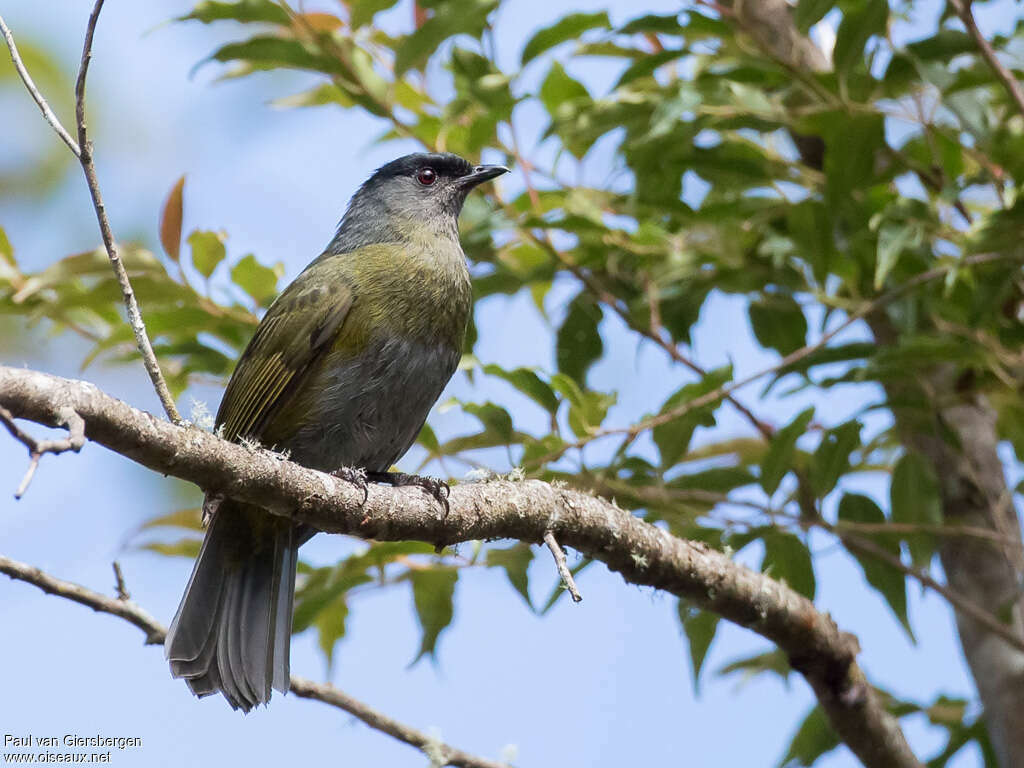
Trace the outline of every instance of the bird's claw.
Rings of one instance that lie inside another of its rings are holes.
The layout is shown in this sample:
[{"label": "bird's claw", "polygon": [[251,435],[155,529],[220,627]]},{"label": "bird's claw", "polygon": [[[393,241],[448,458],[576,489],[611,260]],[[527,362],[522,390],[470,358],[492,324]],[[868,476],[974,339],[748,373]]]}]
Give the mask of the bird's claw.
[{"label": "bird's claw", "polygon": [[433,497],[443,508],[445,518],[449,515],[450,508],[448,499],[450,495],[450,487],[447,482],[437,478],[410,474],[399,472],[372,472],[367,474],[367,479],[377,482],[387,483],[395,487],[406,486],[417,486],[430,493]]},{"label": "bird's claw", "polygon": [[363,493],[363,497],[361,505],[367,501],[368,496],[367,473],[362,470],[348,467],[342,467],[331,474],[335,477],[353,485]]}]

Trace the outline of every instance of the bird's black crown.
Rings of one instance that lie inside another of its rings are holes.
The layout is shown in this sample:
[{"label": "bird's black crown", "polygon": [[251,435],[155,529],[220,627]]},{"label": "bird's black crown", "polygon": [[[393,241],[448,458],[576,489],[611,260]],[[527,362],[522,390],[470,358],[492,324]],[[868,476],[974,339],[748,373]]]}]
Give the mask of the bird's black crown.
[{"label": "bird's black crown", "polygon": [[382,166],[371,176],[368,183],[401,176],[411,176],[426,167],[432,168],[439,176],[459,177],[467,175],[473,171],[473,166],[466,160],[452,153],[415,153],[401,157]]}]

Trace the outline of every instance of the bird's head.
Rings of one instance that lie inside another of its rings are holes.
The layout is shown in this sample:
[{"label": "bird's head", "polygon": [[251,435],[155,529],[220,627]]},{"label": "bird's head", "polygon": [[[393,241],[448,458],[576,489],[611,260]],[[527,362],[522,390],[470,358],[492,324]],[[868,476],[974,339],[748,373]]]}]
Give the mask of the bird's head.
[{"label": "bird's head", "polygon": [[469,192],[480,184],[508,172],[507,168],[497,165],[474,165],[452,153],[416,153],[401,157],[381,167],[360,187],[350,203],[339,232],[358,233],[372,238],[372,231],[405,230],[409,227],[427,226],[436,231],[457,231],[456,221]]}]

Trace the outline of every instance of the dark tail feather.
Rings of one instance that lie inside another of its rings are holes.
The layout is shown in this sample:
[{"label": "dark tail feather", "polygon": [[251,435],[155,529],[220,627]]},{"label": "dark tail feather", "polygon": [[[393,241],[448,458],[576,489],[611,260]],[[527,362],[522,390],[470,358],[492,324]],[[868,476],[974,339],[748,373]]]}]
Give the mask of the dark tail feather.
[{"label": "dark tail feather", "polygon": [[[227,502],[214,514],[183,598],[168,632],[164,647],[174,677],[183,677],[197,697],[221,691],[233,707],[248,711],[257,704],[269,702],[272,687],[284,693],[289,687],[289,654],[297,554],[300,541],[293,526],[275,522],[249,526],[245,507]],[[259,511],[256,521],[267,521],[266,513]],[[245,547],[246,538],[254,538]]]}]

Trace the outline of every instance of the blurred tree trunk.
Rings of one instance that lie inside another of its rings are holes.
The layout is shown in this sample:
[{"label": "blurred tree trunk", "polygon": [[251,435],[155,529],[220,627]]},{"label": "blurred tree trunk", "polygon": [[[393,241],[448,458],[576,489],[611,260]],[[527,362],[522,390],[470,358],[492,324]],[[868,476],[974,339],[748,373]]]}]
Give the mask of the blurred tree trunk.
[{"label": "blurred tree trunk", "polygon": [[[924,371],[911,383],[889,384],[886,388],[889,401],[891,410],[904,445],[928,459],[939,481],[945,523],[994,531],[1007,542],[1002,546],[986,540],[962,537],[944,537],[937,549],[949,587],[1014,628],[1024,638],[1024,620],[1021,584],[1023,576],[1020,523],[997,451],[996,414],[981,395],[962,382],[951,365]],[[1024,653],[1009,646],[971,618],[957,614],[956,619],[961,645],[982,701],[990,737],[1001,765],[1005,768],[1024,766]],[[797,30],[787,0],[733,0],[737,23],[770,55],[792,69],[814,72],[830,71],[832,63],[812,41]],[[818,137],[793,136],[804,163],[822,170],[824,145]],[[885,315],[869,318],[868,324],[877,343],[890,346],[899,343],[899,332]]]}]

